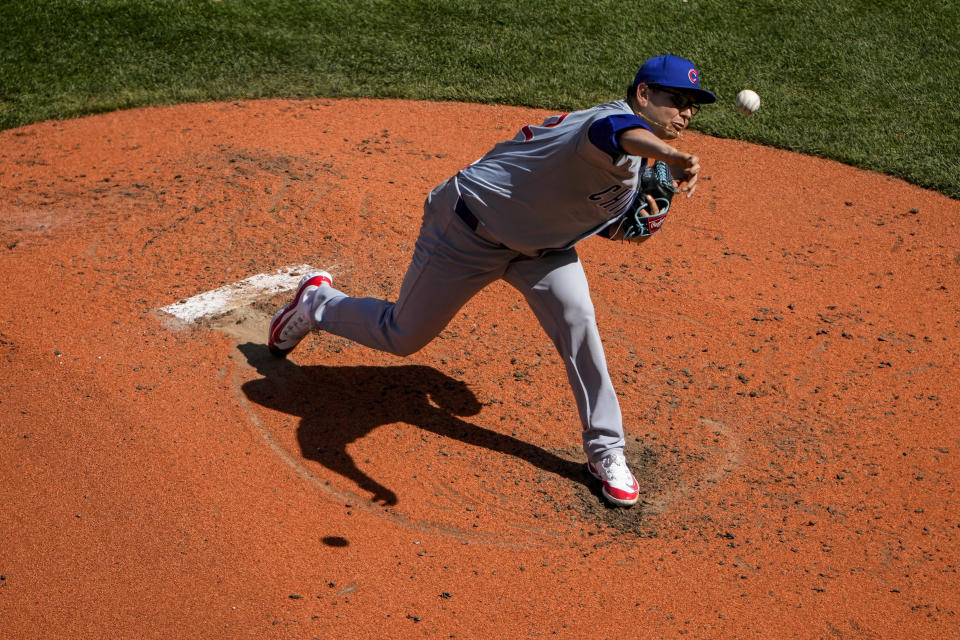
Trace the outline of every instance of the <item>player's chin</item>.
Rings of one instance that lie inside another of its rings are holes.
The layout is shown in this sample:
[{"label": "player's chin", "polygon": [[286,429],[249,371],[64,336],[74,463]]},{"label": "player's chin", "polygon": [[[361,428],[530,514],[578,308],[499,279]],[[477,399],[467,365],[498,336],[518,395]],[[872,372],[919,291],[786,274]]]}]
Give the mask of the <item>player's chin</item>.
[{"label": "player's chin", "polygon": [[679,133],[669,125],[659,125],[652,130],[658,139],[665,140],[672,140],[679,137]]},{"label": "player's chin", "polygon": [[681,136],[682,132],[685,128],[684,124],[671,123],[661,128],[663,132],[662,138],[670,140],[675,139]]}]

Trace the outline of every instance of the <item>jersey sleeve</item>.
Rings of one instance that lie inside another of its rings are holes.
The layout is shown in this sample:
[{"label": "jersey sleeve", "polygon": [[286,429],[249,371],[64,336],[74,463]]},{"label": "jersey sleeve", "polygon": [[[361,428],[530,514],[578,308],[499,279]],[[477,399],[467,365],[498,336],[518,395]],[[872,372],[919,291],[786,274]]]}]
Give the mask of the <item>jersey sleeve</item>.
[{"label": "jersey sleeve", "polygon": [[591,123],[588,130],[588,139],[594,146],[604,152],[615,162],[619,156],[627,154],[620,145],[618,139],[620,133],[626,130],[640,127],[651,131],[650,127],[639,117],[633,114],[613,114],[598,119]]}]

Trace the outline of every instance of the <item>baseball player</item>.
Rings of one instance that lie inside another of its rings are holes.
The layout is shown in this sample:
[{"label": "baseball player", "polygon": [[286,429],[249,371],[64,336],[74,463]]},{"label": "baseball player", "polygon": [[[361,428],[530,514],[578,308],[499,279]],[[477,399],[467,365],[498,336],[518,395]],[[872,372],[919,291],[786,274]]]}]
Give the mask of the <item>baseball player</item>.
[{"label": "baseball player", "polygon": [[608,372],[587,281],[574,245],[594,235],[623,240],[620,224],[632,206],[645,203],[653,221],[646,233],[629,238],[642,243],[659,228],[663,215],[654,199],[639,192],[639,175],[649,159],[662,160],[670,169],[678,190],[692,196],[701,167],[698,157],[678,151],[666,142],[678,137],[703,104],[717,101],[714,94],[700,87],[698,68],[688,60],[667,54],[643,63],[624,99],[549,118],[540,125],[529,125],[435,188],[426,199],[420,233],[396,302],[349,296],[334,288],[328,272],[312,272],[302,279],[292,301],[277,312],[269,327],[268,346],[273,354],[283,357],[313,330],[322,330],[379,350],[403,356],[417,352],[439,334],[463,305],[488,284],[502,278],[521,292],[561,356],[577,404],[588,471],[602,483],[602,495],[614,505],[631,506],[639,499],[639,486],[624,457],[625,439],[620,407]]}]

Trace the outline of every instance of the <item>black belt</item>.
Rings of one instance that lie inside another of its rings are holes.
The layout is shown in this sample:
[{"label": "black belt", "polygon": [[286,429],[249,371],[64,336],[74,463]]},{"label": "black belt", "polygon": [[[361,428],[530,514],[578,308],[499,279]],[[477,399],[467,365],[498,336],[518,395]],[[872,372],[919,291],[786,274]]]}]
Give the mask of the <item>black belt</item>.
[{"label": "black belt", "polygon": [[[476,217],[468,208],[462,197],[459,197],[455,206],[455,212],[471,230],[475,233],[480,225],[480,221]],[[528,257],[520,254],[513,260],[521,260],[528,259]],[[510,249],[502,243],[497,243],[498,247],[502,249]]]},{"label": "black belt", "polygon": [[469,209],[462,198],[463,197],[459,197],[455,206],[455,212],[467,225],[475,233],[480,223],[476,217]]}]

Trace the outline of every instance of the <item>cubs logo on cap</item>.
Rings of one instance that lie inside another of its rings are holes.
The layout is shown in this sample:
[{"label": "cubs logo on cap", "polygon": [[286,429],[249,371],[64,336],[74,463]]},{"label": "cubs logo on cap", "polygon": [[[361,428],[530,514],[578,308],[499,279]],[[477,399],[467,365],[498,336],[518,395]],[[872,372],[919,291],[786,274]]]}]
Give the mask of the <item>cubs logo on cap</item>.
[{"label": "cubs logo on cap", "polygon": [[716,95],[699,87],[699,71],[693,63],[686,59],[671,55],[664,55],[652,58],[643,63],[635,77],[633,86],[643,83],[678,89],[693,96],[697,103],[706,104],[716,102]]}]

